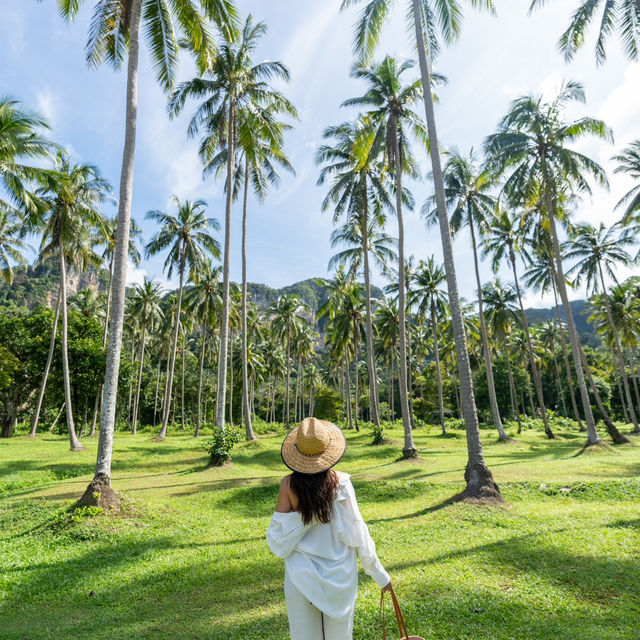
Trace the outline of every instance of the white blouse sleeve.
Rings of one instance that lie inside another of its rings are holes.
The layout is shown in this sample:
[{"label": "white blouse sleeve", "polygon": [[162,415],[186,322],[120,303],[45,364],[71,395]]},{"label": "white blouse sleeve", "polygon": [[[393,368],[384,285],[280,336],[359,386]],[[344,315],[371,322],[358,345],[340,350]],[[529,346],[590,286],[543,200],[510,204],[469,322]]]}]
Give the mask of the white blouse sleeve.
[{"label": "white blouse sleeve", "polygon": [[356,549],[361,560],[363,570],[382,588],[390,582],[390,577],[381,564],[376,553],[375,544],[371,537],[367,526],[360,513],[351,479],[346,479],[342,487],[340,504],[343,508],[344,521],[338,536],[341,541],[348,546]]},{"label": "white blouse sleeve", "polygon": [[278,557],[285,559],[289,556],[306,532],[306,528],[302,522],[302,518],[300,512],[292,512],[286,513],[274,512],[272,519],[266,534],[267,542],[272,552]]}]

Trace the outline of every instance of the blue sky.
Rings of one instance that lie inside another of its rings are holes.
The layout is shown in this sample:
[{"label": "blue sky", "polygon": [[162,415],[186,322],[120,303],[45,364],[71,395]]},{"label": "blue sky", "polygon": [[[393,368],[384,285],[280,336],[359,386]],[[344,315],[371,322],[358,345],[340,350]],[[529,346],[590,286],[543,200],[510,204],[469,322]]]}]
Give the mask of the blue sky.
[{"label": "blue sky", "polygon": [[[611,156],[639,136],[640,65],[626,62],[614,37],[609,44],[609,60],[602,68],[595,67],[593,37],[570,65],[556,51],[556,42],[578,0],[559,0],[527,17],[528,0],[496,0],[497,18],[467,10],[463,34],[457,46],[444,52],[436,67],[449,78],[449,86],[439,89],[440,102],[436,112],[442,146],[463,151],[480,147],[484,137],[492,132],[514,98],[530,92],[552,94],[566,77],[582,81],[587,91],[587,105],[576,108],[570,116],[590,115],[603,118],[614,130],[615,145],[598,141],[581,144],[579,148],[601,162],[609,170],[611,192],[598,189],[579,206],[574,219],[609,224],[618,219],[612,207],[631,185],[624,177],[612,175]],[[263,206],[252,201],[249,214],[248,279],[278,287],[306,278],[326,275],[327,263],[333,252],[329,245],[331,214],[321,212],[322,188],[315,187],[318,171],[313,159],[324,127],[355,117],[355,112],[338,108],[344,99],[361,94],[364,87],[350,77],[352,30],[357,10],[339,13],[340,0],[308,3],[290,0],[238,0],[239,10],[267,23],[269,31],[256,57],[282,60],[290,68],[292,79],[285,90],[302,117],[287,138],[287,150],[298,175],[284,176],[280,190],[274,191]],[[92,2],[87,2],[75,24],[67,25],[58,17],[55,0],[5,2],[0,30],[0,94],[10,94],[47,117],[52,126],[52,138],[66,146],[76,159],[97,164],[117,191],[124,126],[124,73],[115,73],[109,68],[87,69],[83,53]],[[171,121],[166,114],[166,99],[156,84],[143,47],[139,92],[139,121],[134,184],[133,211],[147,241],[155,230],[143,215],[150,209],[166,209],[172,193],[181,198],[204,198],[211,216],[223,220],[222,182],[202,179],[195,141],[186,138],[186,124],[192,105],[186,108],[185,116]],[[440,254],[438,229],[426,230],[417,213],[406,214],[407,253],[420,258]],[[410,39],[404,29],[402,1],[378,49],[378,58],[387,53],[400,57],[413,57]],[[455,244],[461,294],[473,299],[475,289],[468,238],[462,233]],[[232,242],[232,278],[240,279],[240,205],[235,205]],[[130,271],[130,281],[139,281],[145,274],[163,280],[161,255]],[[412,187],[419,205],[432,193],[427,180]],[[186,58],[180,69],[180,78],[190,78],[193,71]],[[429,168],[426,152],[415,149],[425,175]],[[483,281],[492,277],[489,265],[483,263]],[[390,218],[388,232],[397,236],[395,219]],[[529,293],[529,304],[548,303]],[[107,206],[105,214],[115,215],[115,207]]]}]

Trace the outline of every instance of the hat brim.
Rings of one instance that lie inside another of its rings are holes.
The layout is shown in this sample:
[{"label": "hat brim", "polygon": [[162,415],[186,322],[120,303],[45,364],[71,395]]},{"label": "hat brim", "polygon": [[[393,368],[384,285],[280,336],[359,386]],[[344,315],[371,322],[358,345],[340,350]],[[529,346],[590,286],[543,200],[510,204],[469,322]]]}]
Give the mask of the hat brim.
[{"label": "hat brim", "polygon": [[299,426],[293,428],[284,439],[281,449],[281,456],[285,465],[293,471],[310,475],[323,472],[336,465],[342,458],[346,449],[346,439],[341,429],[337,425],[324,420],[320,420],[328,429],[330,436],[329,443],[323,452],[315,455],[303,454],[297,449],[297,434]]}]

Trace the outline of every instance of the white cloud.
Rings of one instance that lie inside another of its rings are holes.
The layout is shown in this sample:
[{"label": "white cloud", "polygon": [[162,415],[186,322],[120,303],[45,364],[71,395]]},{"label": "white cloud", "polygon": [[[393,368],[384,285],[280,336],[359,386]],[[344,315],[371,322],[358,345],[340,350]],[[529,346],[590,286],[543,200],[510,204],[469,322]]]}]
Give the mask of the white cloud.
[{"label": "white cloud", "polygon": [[127,285],[131,286],[135,284],[142,284],[144,281],[144,279],[147,275],[147,270],[143,268],[135,266],[130,259],[127,266]]},{"label": "white cloud", "polygon": [[604,120],[614,131],[618,143],[627,144],[632,137],[638,136],[638,104],[640,96],[640,64],[634,64],[628,66],[624,74],[624,79],[604,100],[598,111],[598,117]]},{"label": "white cloud", "polygon": [[44,117],[52,128],[55,128],[58,111],[58,99],[52,91],[50,87],[44,86],[43,88],[36,92],[36,109],[40,115]]}]

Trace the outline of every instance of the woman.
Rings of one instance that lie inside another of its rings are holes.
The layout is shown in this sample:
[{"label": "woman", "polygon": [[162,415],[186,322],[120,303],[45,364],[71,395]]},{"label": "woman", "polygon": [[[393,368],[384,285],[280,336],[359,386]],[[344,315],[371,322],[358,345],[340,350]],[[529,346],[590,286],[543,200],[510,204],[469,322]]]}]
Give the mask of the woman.
[{"label": "woman", "polygon": [[285,596],[290,629],[291,640],[352,640],[353,622],[358,580],[355,553],[357,549],[364,570],[385,591],[391,589],[391,579],[379,561],[367,527],[360,514],[350,476],[332,469],[341,459],[346,448],[346,441],[341,430],[335,424],[308,417],[285,437],[281,452],[283,461],[293,472],[282,480],[275,512],[267,532],[267,542],[275,555],[285,560]]}]

